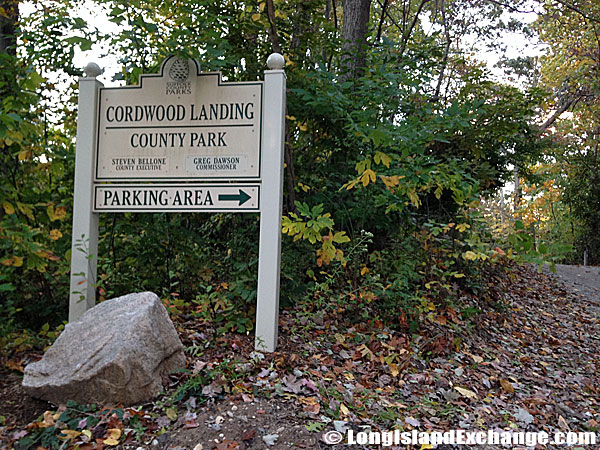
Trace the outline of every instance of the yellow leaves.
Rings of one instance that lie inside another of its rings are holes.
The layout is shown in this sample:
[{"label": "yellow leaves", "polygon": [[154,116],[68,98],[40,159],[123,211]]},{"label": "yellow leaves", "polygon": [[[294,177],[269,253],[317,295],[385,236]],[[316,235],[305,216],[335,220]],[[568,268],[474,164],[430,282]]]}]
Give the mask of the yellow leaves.
[{"label": "yellow leaves", "polygon": [[4,202],[3,206],[5,213],[10,215],[15,213],[15,209],[12,204],[8,202]]},{"label": "yellow leaves", "polygon": [[370,158],[368,158],[358,162],[355,166],[357,173],[361,174],[366,170],[371,168],[371,162]]},{"label": "yellow leaves", "polygon": [[252,21],[257,22],[261,19],[261,14],[259,13],[255,13],[254,15],[253,13],[251,17]]},{"label": "yellow leaves", "polygon": [[35,254],[40,257],[44,259],[47,259],[53,261],[58,261],[61,259],[55,255],[51,252],[47,250],[38,250]]},{"label": "yellow leaves", "polygon": [[377,151],[374,157],[374,161],[378,164],[382,164],[389,168],[391,160],[391,157],[383,152]]},{"label": "yellow leaves", "polygon": [[350,190],[356,186],[360,181],[360,178],[356,178],[356,179],[343,185],[342,188],[342,190],[345,186],[346,190]]},{"label": "yellow leaves", "polygon": [[462,256],[465,260],[470,261],[482,260],[483,261],[489,258],[488,257],[485,253],[479,252],[475,252],[470,250],[463,253]]},{"label": "yellow leaves", "polygon": [[17,202],[17,207],[19,211],[26,215],[29,219],[34,220],[35,220],[35,218],[33,212],[33,207],[19,202]]},{"label": "yellow leaves", "polygon": [[468,389],[457,386],[455,386],[454,389],[460,393],[463,396],[467,398],[473,399],[477,399],[478,398],[476,393]]},{"label": "yellow leaves", "polygon": [[27,150],[23,150],[18,153],[18,160],[21,161],[25,161],[31,158],[32,156],[32,152]]},{"label": "yellow leaves", "polygon": [[469,354],[469,357],[470,355],[474,362],[474,363],[478,364],[482,363],[484,359],[481,357],[477,355]]},{"label": "yellow leaves", "polygon": [[310,186],[305,184],[301,182],[298,182],[297,184],[300,189],[304,192],[308,192],[311,188]]},{"label": "yellow leaves", "polygon": [[121,436],[122,432],[121,430],[117,428],[112,428],[114,429],[108,429],[107,432],[107,436],[103,441],[104,445],[113,446],[115,446],[119,444],[119,440]]},{"label": "yellow leaves", "polygon": [[[334,232],[333,230],[334,222],[331,218],[331,213],[323,213],[322,205],[318,205],[312,208],[305,204],[297,203],[299,214],[303,216],[302,218],[297,214],[292,212],[287,216],[282,216],[282,233],[293,236],[294,241],[303,240],[307,240],[312,244],[321,243],[321,247],[317,252],[317,264],[320,268],[323,264],[328,265],[332,260],[337,260],[345,264],[344,254],[342,250],[336,247],[335,244],[341,244],[351,241],[344,231]],[[328,233],[323,235],[324,230]]]},{"label": "yellow leaves", "polygon": [[421,203],[421,202],[414,188],[412,188],[407,191],[407,194],[411,202],[415,207],[419,207]]},{"label": "yellow leaves", "polygon": [[295,64],[288,56],[287,54],[284,54],[284,59],[286,63],[286,67],[290,66],[294,66]]},{"label": "yellow leaves", "polygon": [[513,386],[508,380],[504,379],[500,379],[499,382],[502,388],[506,393],[512,394],[516,391],[515,390]]},{"label": "yellow leaves", "polygon": [[380,178],[388,189],[392,190],[391,189],[399,185],[400,181],[405,176],[400,176],[396,175],[390,176],[379,175]]},{"label": "yellow leaves", "polygon": [[325,239],[325,236],[323,239],[322,249],[317,250],[317,265],[321,268],[323,264],[328,265],[334,260],[337,260],[345,264],[344,254],[342,250],[335,248],[329,239]]},{"label": "yellow leaves", "polygon": [[1,264],[5,266],[10,266],[19,267],[23,266],[23,264],[24,258],[19,256],[11,256],[13,257],[3,259],[0,263]]},{"label": "yellow leaves", "polygon": [[370,271],[367,266],[363,265],[363,266],[360,272],[361,276],[365,276],[364,275],[369,273]]},{"label": "yellow leaves", "polygon": [[[291,120],[289,121],[297,122],[297,124],[296,124],[300,131],[307,132],[308,128],[307,122],[298,122],[297,118],[294,116],[285,115],[286,119]],[[286,61],[286,66],[294,63],[292,63],[292,62],[287,59],[288,58],[284,56],[287,62]]]},{"label": "yellow leaves", "polygon": [[470,225],[465,223],[464,223],[456,226],[456,229],[460,232],[464,232],[465,230],[470,228]]},{"label": "yellow leaves", "polygon": [[340,406],[339,411],[342,416],[348,416],[350,412],[348,408],[342,403]]},{"label": "yellow leaves", "polygon": [[363,358],[368,356],[370,360],[372,360],[376,359],[374,353],[364,344],[363,344],[357,348],[357,351],[359,351]]},{"label": "yellow leaves", "polygon": [[175,407],[169,407],[171,408],[167,408],[165,412],[167,416],[171,421],[175,421],[177,418],[177,411]]},{"label": "yellow leaves", "polygon": [[[369,157],[355,164],[356,171],[359,175],[357,178],[346,183],[343,187],[349,190],[360,184],[365,187],[372,183],[376,183],[377,176],[376,172],[372,169],[372,161]],[[388,189],[393,190],[393,188],[399,185],[401,180],[405,176],[393,175],[379,175],[379,177]],[[376,152],[374,159],[376,164],[381,164],[389,168],[392,158],[388,155],[382,152]]]},{"label": "yellow leaves", "polygon": [[81,432],[74,430],[67,429],[63,429],[58,437],[59,439],[66,440],[70,440],[76,438],[82,434]]},{"label": "yellow leaves", "polygon": [[[31,220],[35,220],[33,212],[33,206],[29,205],[19,202],[16,203],[16,208],[9,202],[4,202],[2,205],[4,210],[6,214],[10,215],[15,214],[17,209]],[[66,208],[65,210],[65,216],[66,214]]]},{"label": "yellow leaves", "polygon": [[466,260],[476,260],[477,258],[477,256],[475,252],[471,251],[466,251],[468,252],[463,253],[463,258]]},{"label": "yellow leaves", "polygon": [[15,143],[21,143],[23,140],[23,136],[21,132],[14,130],[7,130],[4,139],[4,143],[8,146],[10,146]]},{"label": "yellow leaves", "polygon": [[66,207],[62,206],[59,206],[55,208],[53,204],[49,204],[46,211],[48,216],[51,221],[60,220],[64,219],[66,216]]},{"label": "yellow leaves", "polygon": [[59,239],[63,236],[62,232],[56,229],[54,229],[50,231],[50,239],[54,241]]},{"label": "yellow leaves", "polygon": [[360,181],[363,185],[365,187],[371,182],[375,183],[376,179],[376,175],[374,171],[370,169],[366,169],[360,177]]},{"label": "yellow leaves", "polygon": [[45,411],[43,415],[43,420],[39,425],[40,428],[48,428],[55,425],[56,421],[59,417],[61,415],[57,413],[53,413],[52,411]]}]

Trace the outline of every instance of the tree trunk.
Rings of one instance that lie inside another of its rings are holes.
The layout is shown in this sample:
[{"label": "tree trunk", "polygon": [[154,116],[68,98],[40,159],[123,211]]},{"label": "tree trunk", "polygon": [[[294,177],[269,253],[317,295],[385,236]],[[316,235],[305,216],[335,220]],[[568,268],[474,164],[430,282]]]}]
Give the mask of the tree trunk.
[{"label": "tree trunk", "polygon": [[513,204],[514,209],[515,217],[520,217],[520,214],[518,212],[520,206],[522,193],[521,192],[519,173],[517,166],[515,165],[513,172],[514,174],[514,206]]},{"label": "tree trunk", "polygon": [[13,56],[16,56],[16,26],[19,17],[18,0],[0,0],[0,11],[4,10],[0,15],[0,53],[7,53]]},{"label": "tree trunk", "polygon": [[347,79],[356,78],[361,75],[365,64],[365,53],[367,26],[370,16],[371,0],[343,0],[342,53],[342,65],[346,67],[346,72],[342,78]]}]

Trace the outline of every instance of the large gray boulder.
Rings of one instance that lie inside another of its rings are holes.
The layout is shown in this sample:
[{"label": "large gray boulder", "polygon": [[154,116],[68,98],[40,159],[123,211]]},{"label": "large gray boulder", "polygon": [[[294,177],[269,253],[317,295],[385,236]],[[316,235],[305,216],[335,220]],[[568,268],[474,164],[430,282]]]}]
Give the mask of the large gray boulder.
[{"label": "large gray boulder", "polygon": [[184,348],[164,306],[153,292],[131,294],[103,302],[90,309],[77,321],[68,324],[55,342],[47,351],[41,360],[26,366],[23,387],[29,395],[58,404],[71,400],[81,403],[119,403],[129,405],[149,400],[161,392],[163,379],[170,371],[185,366]]}]

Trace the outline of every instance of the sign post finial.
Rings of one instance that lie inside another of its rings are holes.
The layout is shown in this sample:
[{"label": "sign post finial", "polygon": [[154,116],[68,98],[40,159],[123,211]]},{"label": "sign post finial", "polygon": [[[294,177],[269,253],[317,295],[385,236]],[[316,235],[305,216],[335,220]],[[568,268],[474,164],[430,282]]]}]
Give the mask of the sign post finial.
[{"label": "sign post finial", "polygon": [[281,54],[277,53],[273,53],[268,57],[267,62],[267,67],[272,70],[281,70],[284,68],[285,64],[285,60],[283,56]]},{"label": "sign post finial", "polygon": [[95,78],[102,74],[102,70],[97,63],[93,63],[95,62],[90,62],[85,66],[84,70],[85,76],[91,78]]}]

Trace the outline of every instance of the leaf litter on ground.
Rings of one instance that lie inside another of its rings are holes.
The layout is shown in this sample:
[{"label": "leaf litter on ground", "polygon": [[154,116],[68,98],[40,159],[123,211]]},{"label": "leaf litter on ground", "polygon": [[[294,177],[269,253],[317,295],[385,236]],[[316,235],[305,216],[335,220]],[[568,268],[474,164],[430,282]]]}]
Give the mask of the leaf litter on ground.
[{"label": "leaf litter on ground", "polygon": [[30,424],[6,422],[0,429],[0,443],[19,448],[42,430],[53,430],[62,448],[163,448],[168,449],[353,448],[347,445],[327,446],[320,437],[330,430],[390,430],[447,431],[451,429],[535,431],[598,431],[600,416],[600,337],[599,318],[586,308],[586,300],[565,290],[545,275],[525,266],[490,274],[489,287],[500,296],[496,302],[464,293],[461,301],[482,311],[467,323],[455,311],[449,321],[431,321],[417,337],[384,326],[379,320],[357,322],[340,308],[321,312],[315,321],[314,312],[301,305],[281,312],[279,348],[271,354],[253,351],[253,336],[219,335],[208,326],[182,318],[176,323],[185,346],[196,349],[188,358],[188,370],[172,375],[170,388],[155,401],[138,407],[90,410],[73,406],[49,409]]}]

